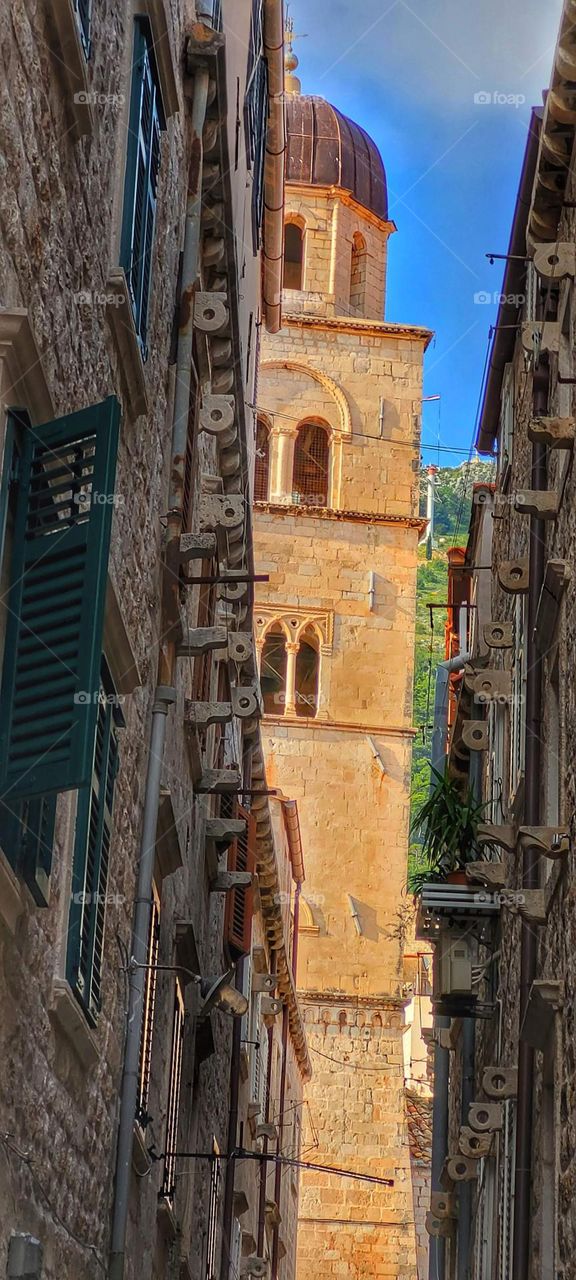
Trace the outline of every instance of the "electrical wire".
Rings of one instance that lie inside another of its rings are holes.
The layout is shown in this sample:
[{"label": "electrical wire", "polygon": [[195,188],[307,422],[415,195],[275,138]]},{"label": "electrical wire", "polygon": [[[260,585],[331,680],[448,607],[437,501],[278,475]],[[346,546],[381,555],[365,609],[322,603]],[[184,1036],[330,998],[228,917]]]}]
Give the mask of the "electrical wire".
[{"label": "electrical wire", "polygon": [[84,1241],[65,1223],[52,1203],[48,1194],[41,1180],[33,1167],[33,1156],[19,1148],[10,1133],[2,1132],[0,1136],[0,1144],[4,1149],[8,1165],[9,1161],[8,1152],[12,1153],[27,1167],[31,1180],[47,1207],[54,1221],[79,1248],[91,1253],[95,1261],[106,1277],[107,1267],[98,1250],[94,1244]]},{"label": "electrical wire", "polygon": [[[415,452],[417,447],[421,450],[454,454],[460,456],[468,455],[469,450],[446,446],[442,446],[437,443],[427,445],[422,443],[417,446],[408,441],[404,441],[389,439],[370,433],[353,430],[353,438],[364,438],[396,448],[403,447]],[[275,410],[268,409],[248,403],[247,407],[263,415],[268,419],[281,418],[299,423],[306,420],[301,417]]]}]

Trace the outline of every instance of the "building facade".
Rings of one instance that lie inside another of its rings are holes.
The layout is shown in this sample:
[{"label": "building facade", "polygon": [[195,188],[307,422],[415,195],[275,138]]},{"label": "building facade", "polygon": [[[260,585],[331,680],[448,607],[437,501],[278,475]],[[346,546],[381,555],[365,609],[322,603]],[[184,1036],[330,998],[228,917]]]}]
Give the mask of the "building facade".
[{"label": "building facade", "polygon": [[255,562],[268,581],[257,589],[256,628],[264,706],[263,736],[268,780],[297,798],[307,860],[307,882],[300,906],[298,977],[314,1071],[306,1096],[304,1149],[309,1160],[333,1172],[303,1172],[299,1225],[299,1276],[385,1276],[416,1280],[416,1253],[404,1063],[409,997],[403,969],[410,777],[416,558],[422,523],[418,515],[418,470],[423,356],[430,332],[384,321],[387,244],[394,227],[388,216],[385,174],[378,150],[363,130],[322,99],[301,95],[292,51],[287,60],[287,172],[283,330],[263,339],[257,403]]},{"label": "building facade", "polygon": [[[0,1275],[48,1280],[157,1280],[294,1274],[298,1172],[272,1161],[280,1129],[297,1161],[302,1088],[311,1068],[293,974],[292,908],[304,875],[296,812],[287,799],[276,814],[269,799],[260,740],[260,698],[252,632],[253,567],[251,509],[258,332],[279,325],[283,186],[282,7],[279,0],[198,1],[45,0],[1,13],[3,176],[0,204],[1,691],[0,696],[0,1033],[3,1085],[0,1107]],[[275,1183],[260,1176],[267,1152]]]},{"label": "building facade", "polygon": [[459,596],[468,616],[455,719],[449,745],[447,770],[485,804],[484,857],[469,868],[469,899],[458,922],[452,886],[452,924],[437,916],[435,925],[446,939],[463,939],[474,973],[459,973],[460,996],[474,1017],[449,1016],[437,1030],[441,1066],[435,1135],[448,1161],[433,1209],[432,1232],[442,1244],[439,1275],[504,1280],[543,1280],[574,1275],[574,1187],[576,1146],[573,1121],[574,1069],[573,713],[574,581],[574,296],[576,227],[574,215],[573,5],[565,4],[545,108],[533,113],[514,218],[501,307],[493,340],[477,446],[482,453],[496,456],[494,484],[475,493],[468,544],[462,561],[468,586]]}]

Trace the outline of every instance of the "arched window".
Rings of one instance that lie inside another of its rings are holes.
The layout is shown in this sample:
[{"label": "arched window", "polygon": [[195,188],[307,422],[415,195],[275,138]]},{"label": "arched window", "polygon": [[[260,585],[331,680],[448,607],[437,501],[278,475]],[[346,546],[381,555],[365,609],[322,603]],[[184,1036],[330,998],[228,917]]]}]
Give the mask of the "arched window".
[{"label": "arched window", "polygon": [[254,483],[254,501],[267,501],[269,496],[270,429],[267,423],[259,418],[257,423],[256,440],[255,474]]},{"label": "arched window", "polygon": [[304,240],[304,230],[297,222],[288,222],[285,226],[284,261],[284,288],[294,290],[301,290],[303,286]]},{"label": "arched window", "polygon": [[318,642],[312,629],[307,629],[300,641],[296,660],[295,683],[295,695],[296,715],[302,717],[312,717],[316,715],[318,703],[319,661]]},{"label": "arched window", "polygon": [[292,490],[293,502],[322,507],[328,504],[330,455],[327,429],[319,423],[307,422],[299,427],[295,445]]},{"label": "arched window", "polygon": [[279,624],[275,624],[266,635],[262,651],[261,668],[260,678],[263,702],[265,712],[278,716],[284,714],[286,690],[286,668],[287,664],[286,639],[283,629]]},{"label": "arched window", "polygon": [[366,280],[367,255],[365,241],[360,233],[355,233],[352,242],[350,283],[350,311],[358,313],[363,313],[365,306]]}]

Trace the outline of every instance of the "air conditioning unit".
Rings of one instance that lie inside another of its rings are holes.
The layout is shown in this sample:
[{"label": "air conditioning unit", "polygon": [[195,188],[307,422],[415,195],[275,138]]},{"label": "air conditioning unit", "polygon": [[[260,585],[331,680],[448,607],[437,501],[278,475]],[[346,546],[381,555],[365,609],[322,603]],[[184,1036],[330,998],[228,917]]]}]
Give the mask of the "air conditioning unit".
[{"label": "air conditioning unit", "polygon": [[435,948],[433,970],[433,991],[435,999],[451,996],[469,996],[473,994],[472,981],[472,947],[469,938],[464,935],[447,932],[441,934]]}]

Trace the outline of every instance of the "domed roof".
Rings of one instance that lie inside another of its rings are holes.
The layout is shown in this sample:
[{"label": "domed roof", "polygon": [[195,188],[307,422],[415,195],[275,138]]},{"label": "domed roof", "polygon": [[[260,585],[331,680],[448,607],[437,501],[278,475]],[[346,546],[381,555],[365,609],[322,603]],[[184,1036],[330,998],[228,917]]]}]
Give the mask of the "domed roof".
[{"label": "domed roof", "polygon": [[384,220],[388,219],[387,191],[385,169],[377,146],[365,131],[322,98],[314,96],[301,96],[297,93],[288,93],[286,97],[287,111],[287,181],[308,185],[337,186],[349,191],[362,206]]}]

